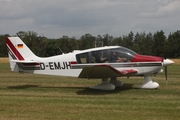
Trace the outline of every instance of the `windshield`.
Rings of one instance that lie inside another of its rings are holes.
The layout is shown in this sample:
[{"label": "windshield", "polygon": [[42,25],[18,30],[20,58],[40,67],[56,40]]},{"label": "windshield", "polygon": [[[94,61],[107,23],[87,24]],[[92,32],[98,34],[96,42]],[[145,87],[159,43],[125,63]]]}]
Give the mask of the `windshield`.
[{"label": "windshield", "polygon": [[129,49],[122,47],[114,49],[110,49],[110,62],[131,62],[133,58],[136,53],[133,51]]}]

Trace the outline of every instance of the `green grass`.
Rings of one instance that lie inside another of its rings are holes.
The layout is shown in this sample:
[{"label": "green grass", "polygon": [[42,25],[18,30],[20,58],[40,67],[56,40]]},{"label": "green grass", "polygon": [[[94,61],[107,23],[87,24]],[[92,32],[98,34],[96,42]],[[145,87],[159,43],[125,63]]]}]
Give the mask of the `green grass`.
[{"label": "green grass", "polygon": [[96,80],[80,79],[71,77],[67,77],[47,76],[42,75],[22,74],[11,72],[8,63],[0,63],[0,119],[11,119],[15,120],[28,119],[51,119],[74,120],[101,120],[99,119],[108,120],[116,120],[123,119],[130,120],[134,119],[143,120],[169,120],[171,119],[176,120],[180,118],[180,65],[173,65],[168,67],[169,78],[168,85],[166,85],[165,78],[164,74],[160,74],[151,78],[160,84],[159,88],[155,90],[134,89],[134,86],[138,85],[143,83],[143,77],[119,78],[125,83],[124,87],[115,89],[114,91],[104,91],[92,90],[87,87],[101,83],[101,80]]}]

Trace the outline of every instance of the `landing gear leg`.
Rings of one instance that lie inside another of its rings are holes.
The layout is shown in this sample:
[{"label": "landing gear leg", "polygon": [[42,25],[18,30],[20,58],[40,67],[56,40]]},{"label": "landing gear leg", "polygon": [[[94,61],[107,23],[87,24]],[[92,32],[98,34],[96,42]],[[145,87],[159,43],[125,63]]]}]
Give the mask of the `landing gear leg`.
[{"label": "landing gear leg", "polygon": [[113,84],[115,87],[122,87],[123,86],[123,82],[122,81],[118,81],[116,77],[112,77],[114,78],[111,78],[109,83]]},{"label": "landing gear leg", "polygon": [[150,76],[144,76],[145,82],[143,84],[136,87],[137,88],[151,89],[155,89],[159,87],[159,84],[157,82],[153,82]]},{"label": "landing gear leg", "polygon": [[90,87],[91,89],[104,90],[114,90],[115,88],[115,86],[113,84],[109,83],[109,82],[108,78],[102,78],[102,83],[98,85]]}]

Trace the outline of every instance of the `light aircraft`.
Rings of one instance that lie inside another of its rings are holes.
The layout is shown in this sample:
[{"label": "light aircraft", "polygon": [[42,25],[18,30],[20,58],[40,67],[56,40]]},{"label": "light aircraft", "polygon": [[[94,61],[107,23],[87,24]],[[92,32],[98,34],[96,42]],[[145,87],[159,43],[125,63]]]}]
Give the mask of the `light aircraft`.
[{"label": "light aircraft", "polygon": [[120,46],[109,46],[94,48],[83,50],[76,50],[70,53],[63,54],[55,56],[47,57],[44,58],[36,56],[26,45],[19,37],[6,37],[6,44],[8,49],[8,53],[10,61],[10,67],[12,71],[23,73],[41,74],[50,75],[65,76],[69,76],[81,78],[87,78],[89,79],[98,78],[102,79],[102,83],[98,85],[90,87],[91,89],[106,90],[113,90],[117,87],[123,86],[123,83],[116,78],[126,76],[128,77],[133,76],[144,76],[145,82],[141,85],[137,86],[137,88],[151,89],[155,89],[159,87],[158,83],[152,81],[151,76],[162,72],[164,66],[165,68],[166,81],[167,80],[167,66],[174,63],[173,61],[159,57],[153,56],[140,55],[133,51],[124,47]]}]

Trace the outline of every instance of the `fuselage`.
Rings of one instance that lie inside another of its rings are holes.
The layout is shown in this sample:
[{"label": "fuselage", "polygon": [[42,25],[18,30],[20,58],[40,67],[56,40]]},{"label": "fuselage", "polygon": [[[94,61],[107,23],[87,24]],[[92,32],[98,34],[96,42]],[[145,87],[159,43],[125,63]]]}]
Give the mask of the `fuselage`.
[{"label": "fuselage", "polygon": [[[163,58],[159,57],[152,56],[148,56],[140,55],[131,50],[128,49],[120,46],[104,46],[106,47],[101,47],[84,50],[74,51],[75,52],[44,58],[42,58],[38,57],[34,59],[31,59],[31,61],[35,61],[37,62],[36,66],[35,64],[30,65],[24,64],[23,63],[19,64],[19,66],[22,70],[22,72],[26,72],[30,73],[39,74],[55,75],[62,76],[69,76],[78,77],[83,68],[85,67],[97,65],[104,64],[108,65],[120,71],[122,70],[129,69],[135,69],[139,72],[131,75],[146,75],[144,74],[152,75],[160,72],[162,68],[163,64]],[[116,62],[112,60],[113,58],[111,55],[116,52],[118,57],[118,58],[122,59],[122,61]],[[97,62],[96,55],[98,55],[100,59]],[[31,67],[35,65],[36,70],[34,67]]]}]

